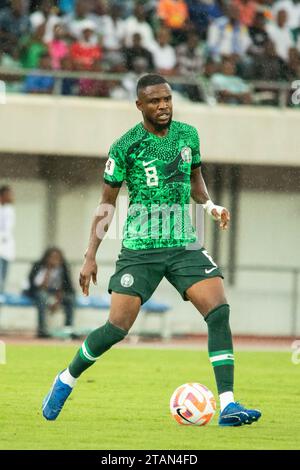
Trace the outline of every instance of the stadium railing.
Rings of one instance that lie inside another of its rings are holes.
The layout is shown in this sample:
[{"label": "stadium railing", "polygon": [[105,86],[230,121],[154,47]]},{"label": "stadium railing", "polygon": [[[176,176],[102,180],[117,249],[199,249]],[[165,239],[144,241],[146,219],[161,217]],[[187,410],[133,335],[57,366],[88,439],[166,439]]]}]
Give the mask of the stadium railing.
[{"label": "stadium railing", "polygon": [[[52,76],[55,80],[52,95],[62,95],[63,80],[68,79],[81,80],[86,79],[99,80],[105,82],[121,82],[127,74],[121,73],[93,72],[84,72],[60,70],[58,71],[49,70],[27,69],[13,69],[0,67],[0,81],[16,81],[30,75],[39,76]],[[252,80],[247,82],[250,87],[251,94],[253,99],[253,104],[274,104],[282,108],[287,106],[289,102],[289,96],[293,91],[291,83],[287,82],[266,81],[256,80]],[[192,85],[198,87],[199,91],[203,98],[203,102],[211,105],[216,104],[216,100],[208,79],[202,76],[192,75],[172,76],[168,77],[169,84],[178,85]]]}]

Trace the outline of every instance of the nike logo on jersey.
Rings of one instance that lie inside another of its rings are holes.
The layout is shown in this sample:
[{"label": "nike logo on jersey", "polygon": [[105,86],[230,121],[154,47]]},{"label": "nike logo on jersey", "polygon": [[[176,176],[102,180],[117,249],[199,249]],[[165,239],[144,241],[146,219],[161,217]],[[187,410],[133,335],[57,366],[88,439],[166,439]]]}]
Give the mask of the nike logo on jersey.
[{"label": "nike logo on jersey", "polygon": [[145,167],[157,160],[158,159],[155,159],[147,162],[143,162],[143,166]]},{"label": "nike logo on jersey", "polygon": [[208,274],[209,274],[214,270],[218,268],[216,267],[214,267],[210,269],[205,269],[205,273]]}]

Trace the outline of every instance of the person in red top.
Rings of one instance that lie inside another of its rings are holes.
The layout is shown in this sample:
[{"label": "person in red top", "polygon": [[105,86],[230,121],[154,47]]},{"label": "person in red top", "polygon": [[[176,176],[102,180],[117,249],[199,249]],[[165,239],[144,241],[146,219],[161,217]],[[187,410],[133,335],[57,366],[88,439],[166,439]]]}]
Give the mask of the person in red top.
[{"label": "person in red top", "polygon": [[[92,71],[96,72],[101,70],[101,65],[100,61],[103,55],[102,49],[98,42],[94,42],[95,34],[95,26],[93,22],[89,20],[85,20],[82,24],[82,38],[71,45],[70,50],[70,56],[74,70],[87,71]],[[84,96],[103,96],[103,92],[102,91],[103,85],[101,81],[88,78],[79,79],[79,95]],[[105,91],[104,96],[107,96]]]},{"label": "person in red top", "polygon": [[234,0],[233,3],[236,7],[237,6],[240,12],[240,19],[241,23],[249,27],[253,25],[255,16],[257,9],[257,4],[255,1],[251,0]]},{"label": "person in red top", "polygon": [[70,48],[70,56],[72,60],[76,70],[87,70],[91,71],[95,70],[99,70],[98,66],[99,62],[102,57],[102,49],[98,43],[94,43],[93,39],[95,28],[94,22],[87,20],[82,23],[82,38],[72,44]]}]

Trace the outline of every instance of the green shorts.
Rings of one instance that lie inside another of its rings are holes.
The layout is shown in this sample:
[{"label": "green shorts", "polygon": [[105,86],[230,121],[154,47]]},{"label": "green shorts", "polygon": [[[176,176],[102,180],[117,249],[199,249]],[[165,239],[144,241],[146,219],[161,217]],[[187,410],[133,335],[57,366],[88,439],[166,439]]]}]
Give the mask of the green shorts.
[{"label": "green shorts", "polygon": [[141,297],[142,304],[146,302],[152,295],[163,278],[164,277],[176,288],[184,300],[188,300],[185,293],[188,288],[199,281],[215,277],[223,277],[222,273],[211,257],[204,248],[193,250],[186,249],[185,247],[163,248],[136,250],[128,249],[123,246],[120,255],[119,253],[115,272],[110,279],[108,290],[109,293],[114,292]]}]

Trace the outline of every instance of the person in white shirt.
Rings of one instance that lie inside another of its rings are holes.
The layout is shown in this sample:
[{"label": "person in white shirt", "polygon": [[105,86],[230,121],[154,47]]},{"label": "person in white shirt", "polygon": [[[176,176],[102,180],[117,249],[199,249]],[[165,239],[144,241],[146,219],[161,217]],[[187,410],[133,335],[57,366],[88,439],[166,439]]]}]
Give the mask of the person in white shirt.
[{"label": "person in white shirt", "polygon": [[8,272],[9,263],[14,260],[15,254],[14,225],[15,227],[15,210],[13,205],[14,201],[14,195],[10,186],[2,186],[0,189],[0,294],[3,294]]},{"label": "person in white shirt", "polygon": [[291,32],[287,24],[287,14],[285,10],[278,10],[276,18],[276,22],[274,22],[267,24],[266,29],[270,39],[274,44],[277,56],[281,58],[283,61],[287,62],[289,58],[289,50],[294,47],[295,47]]},{"label": "person in white shirt", "polygon": [[157,34],[157,40],[148,48],[151,52],[153,57],[154,66],[157,72],[164,75],[170,75],[175,73],[175,70],[177,61],[175,49],[170,45],[170,37],[171,39],[170,31],[166,28],[161,28]]},{"label": "person in white shirt", "polygon": [[[95,16],[91,12],[91,4],[84,0],[77,0],[75,6],[74,12],[64,16],[63,18],[63,22],[65,25],[70,37],[75,40],[82,39],[83,26],[87,20],[91,21],[95,27],[93,28],[96,32],[97,26],[95,20]],[[97,44],[99,39],[95,31],[91,41],[93,44]]]},{"label": "person in white shirt", "polygon": [[220,60],[224,56],[233,56],[240,60],[244,59],[247,52],[252,43],[251,39],[248,32],[248,28],[240,22],[240,13],[238,8],[233,3],[229,3],[225,12],[226,16],[221,17],[213,21],[209,27],[208,32],[207,47],[209,55],[216,60]]},{"label": "person in white shirt", "polygon": [[36,31],[38,27],[45,23],[45,27],[44,42],[48,43],[53,40],[54,36],[54,30],[55,26],[61,22],[61,18],[55,13],[54,6],[54,0],[42,0],[39,9],[30,15],[30,20],[31,26],[33,31]]},{"label": "person in white shirt", "polygon": [[142,40],[142,46],[150,50],[151,46],[154,41],[154,37],[152,29],[150,25],[146,22],[146,18],[144,6],[141,4],[137,4],[134,10],[134,14],[126,19],[124,23],[124,45],[128,48],[132,47],[133,43],[133,35],[136,33],[140,33]]},{"label": "person in white shirt", "polygon": [[300,4],[299,0],[280,0],[276,2],[273,4],[272,12],[275,19],[279,10],[285,10],[287,14],[287,26],[291,29],[295,29],[300,27]]}]

